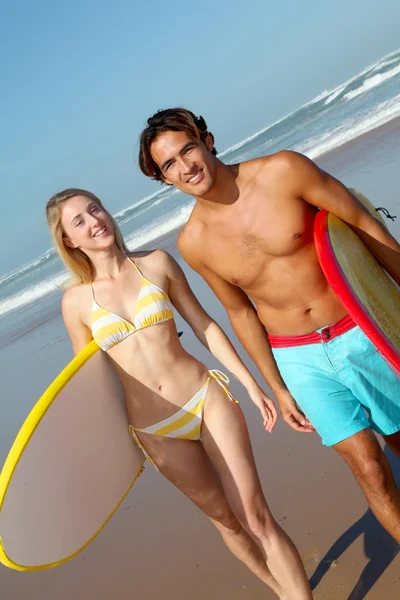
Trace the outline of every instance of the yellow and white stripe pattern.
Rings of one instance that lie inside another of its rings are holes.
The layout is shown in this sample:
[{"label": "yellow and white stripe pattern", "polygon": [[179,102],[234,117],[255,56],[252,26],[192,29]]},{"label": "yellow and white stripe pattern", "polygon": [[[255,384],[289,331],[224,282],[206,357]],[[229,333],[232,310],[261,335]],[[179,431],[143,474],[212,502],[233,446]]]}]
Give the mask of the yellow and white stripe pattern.
[{"label": "yellow and white stripe pattern", "polygon": [[140,330],[174,318],[173,311],[173,306],[166,292],[142,275],[133,261],[129,259],[141,275],[141,287],[135,309],[135,315],[133,321],[131,322],[118,315],[107,310],[98,305],[93,295],[91,328],[93,337],[102,350],[106,351],[132,334]]},{"label": "yellow and white stripe pattern", "polygon": [[[179,439],[196,440],[201,440],[201,429],[203,417],[204,406],[210,382],[212,378],[216,380],[223,389],[231,401],[237,402],[231,393],[228,387],[229,379],[225,374],[217,370],[210,370],[207,380],[197,393],[193,396],[191,400],[178,411],[171,416],[155,424],[142,429],[136,428],[136,431],[144,433]],[[130,426],[131,435],[138,441],[136,436],[132,435],[134,427]]]}]

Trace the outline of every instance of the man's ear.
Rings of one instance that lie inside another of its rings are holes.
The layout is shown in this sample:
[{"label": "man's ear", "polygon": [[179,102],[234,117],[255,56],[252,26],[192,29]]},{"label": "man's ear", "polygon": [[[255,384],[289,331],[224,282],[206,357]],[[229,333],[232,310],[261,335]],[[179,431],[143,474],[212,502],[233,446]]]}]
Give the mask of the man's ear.
[{"label": "man's ear", "polygon": [[162,184],[168,185],[169,186],[173,186],[174,184],[166,178],[163,176],[162,175],[160,180],[159,178],[159,182]]},{"label": "man's ear", "polygon": [[75,244],[68,238],[66,237],[64,237],[63,240],[64,245],[70,248],[76,248]]},{"label": "man's ear", "polygon": [[207,148],[211,153],[214,147],[214,139],[213,135],[209,132],[207,132],[207,134],[204,140],[204,142]]}]

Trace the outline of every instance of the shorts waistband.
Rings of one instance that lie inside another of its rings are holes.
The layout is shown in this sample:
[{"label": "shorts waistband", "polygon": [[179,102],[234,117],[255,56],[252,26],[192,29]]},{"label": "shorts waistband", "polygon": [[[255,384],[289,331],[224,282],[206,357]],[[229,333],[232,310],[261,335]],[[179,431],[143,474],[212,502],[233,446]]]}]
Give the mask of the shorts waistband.
[{"label": "shorts waistband", "polygon": [[334,324],[323,328],[309,334],[297,336],[280,336],[268,335],[269,340],[272,348],[282,348],[299,346],[320,343],[326,343],[339,336],[356,327],[356,324],[350,315],[347,315]]}]

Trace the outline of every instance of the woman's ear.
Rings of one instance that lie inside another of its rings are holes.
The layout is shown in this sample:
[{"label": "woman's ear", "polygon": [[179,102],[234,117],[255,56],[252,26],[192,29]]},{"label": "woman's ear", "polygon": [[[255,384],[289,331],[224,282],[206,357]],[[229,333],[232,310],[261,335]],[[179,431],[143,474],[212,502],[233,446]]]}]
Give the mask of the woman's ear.
[{"label": "woman's ear", "polygon": [[64,245],[70,248],[76,248],[75,244],[68,238],[66,237],[64,237],[63,240]]}]

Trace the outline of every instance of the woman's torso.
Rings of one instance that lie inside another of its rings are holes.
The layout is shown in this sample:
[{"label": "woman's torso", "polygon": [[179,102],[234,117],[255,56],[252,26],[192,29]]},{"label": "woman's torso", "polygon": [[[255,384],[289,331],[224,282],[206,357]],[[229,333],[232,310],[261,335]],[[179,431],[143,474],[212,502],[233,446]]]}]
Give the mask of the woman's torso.
[{"label": "woman's torso", "polygon": [[81,318],[84,324],[91,330],[97,342],[105,348],[114,365],[122,385],[129,419],[134,426],[142,428],[168,417],[173,414],[187,402],[198,390],[207,377],[207,370],[205,366],[185,351],[180,342],[173,317],[172,306],[169,296],[170,282],[166,273],[161,270],[155,253],[136,253],[129,256],[133,262],[126,261],[117,280],[95,280],[91,285],[82,285]]}]

